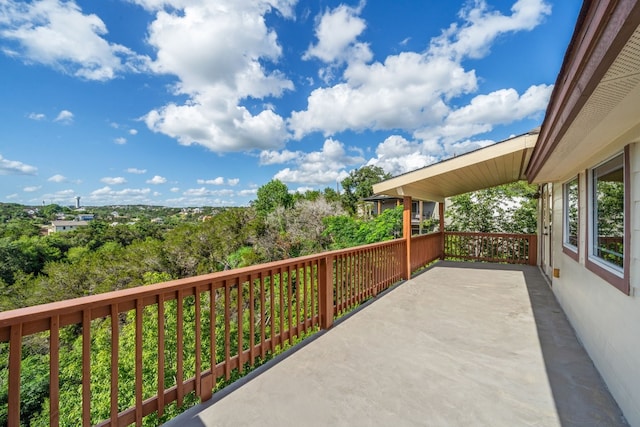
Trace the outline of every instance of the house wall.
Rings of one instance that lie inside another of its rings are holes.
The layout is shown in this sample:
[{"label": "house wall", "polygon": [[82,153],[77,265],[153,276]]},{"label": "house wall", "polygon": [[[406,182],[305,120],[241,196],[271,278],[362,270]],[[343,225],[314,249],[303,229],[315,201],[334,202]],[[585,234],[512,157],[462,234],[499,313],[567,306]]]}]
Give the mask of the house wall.
[{"label": "house wall", "polygon": [[631,225],[630,254],[630,273],[631,295],[627,295],[585,268],[586,247],[584,242],[587,231],[586,216],[587,184],[585,170],[579,175],[580,199],[579,260],[575,260],[563,252],[563,187],[561,182],[554,183],[553,218],[553,267],[560,270],[560,278],[552,278],[552,289],[583,344],[630,424],[640,427],[640,331],[640,236],[640,143],[630,146]]}]

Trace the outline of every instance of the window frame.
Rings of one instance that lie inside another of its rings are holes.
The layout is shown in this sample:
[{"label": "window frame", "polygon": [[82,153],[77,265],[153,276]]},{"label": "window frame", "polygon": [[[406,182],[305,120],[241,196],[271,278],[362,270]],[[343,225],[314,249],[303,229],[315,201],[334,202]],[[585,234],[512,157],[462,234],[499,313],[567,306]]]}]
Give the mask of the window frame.
[{"label": "window frame", "polygon": [[[631,237],[630,226],[631,221],[630,204],[630,188],[631,184],[630,167],[630,152],[629,145],[626,145],[622,153],[617,153],[594,166],[588,170],[587,177],[587,233],[585,241],[586,249],[585,265],[587,269],[595,274],[625,294],[630,295],[630,241]],[[594,209],[594,183],[593,178],[594,170],[603,164],[611,160],[622,154],[622,158],[624,186],[623,192],[624,196],[623,211],[623,264],[622,268],[615,268],[615,266],[602,260],[593,254],[594,228],[593,221],[595,217]]]},{"label": "window frame", "polygon": [[[580,231],[580,176],[576,174],[576,176],[565,182],[562,186],[563,203],[562,242],[563,253],[576,261],[579,261]],[[577,194],[576,205],[577,213],[576,236],[576,245],[571,244],[569,241],[569,194],[568,187],[575,181]]]}]

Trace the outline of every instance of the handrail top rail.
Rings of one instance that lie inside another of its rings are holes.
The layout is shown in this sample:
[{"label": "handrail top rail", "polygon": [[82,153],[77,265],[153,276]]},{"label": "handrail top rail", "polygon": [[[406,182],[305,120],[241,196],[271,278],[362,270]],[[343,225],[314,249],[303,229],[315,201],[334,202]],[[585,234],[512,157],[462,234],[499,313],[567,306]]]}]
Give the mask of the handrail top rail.
[{"label": "handrail top rail", "polygon": [[257,275],[261,272],[280,269],[333,256],[404,243],[404,239],[395,239],[382,242],[330,251],[299,257],[276,261],[179,279],[148,285],[107,292],[21,308],[0,312],[0,343],[6,332],[2,331],[13,324],[24,323],[49,318],[53,315],[63,315],[89,309],[130,301],[141,298],[146,299],[175,292],[186,287],[193,288],[210,284],[221,283],[225,280],[233,280],[243,276]]},{"label": "handrail top rail", "polygon": [[524,237],[528,238],[538,236],[534,233],[501,233],[479,232],[469,232],[449,231],[445,231],[444,234],[447,235],[478,236],[499,237]]}]

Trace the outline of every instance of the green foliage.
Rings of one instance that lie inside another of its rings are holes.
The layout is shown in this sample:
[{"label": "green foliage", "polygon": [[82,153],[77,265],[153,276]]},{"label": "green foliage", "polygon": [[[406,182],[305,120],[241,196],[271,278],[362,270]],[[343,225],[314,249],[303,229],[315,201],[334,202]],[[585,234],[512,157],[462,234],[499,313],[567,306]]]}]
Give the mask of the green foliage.
[{"label": "green foliage", "polygon": [[535,233],[537,225],[536,215],[537,201],[533,196],[536,192],[536,187],[522,181],[452,197],[451,205],[447,207],[446,215],[449,220],[446,228],[451,231],[522,233]]},{"label": "green foliage", "polygon": [[265,217],[261,223],[260,232],[256,239],[256,251],[264,261],[269,261],[311,254],[321,252],[329,246],[329,242],[325,234],[324,218],[345,213],[337,202],[327,202],[324,197],[320,196],[314,200],[300,199],[290,208],[279,207]]},{"label": "green foliage", "polygon": [[257,191],[257,198],[254,202],[254,207],[259,216],[265,216],[279,207],[289,208],[293,202],[293,197],[289,192],[288,187],[282,182],[276,179],[274,179],[260,187]]},{"label": "green foliage", "polygon": [[350,214],[356,214],[358,202],[365,198],[373,195],[373,184],[380,182],[392,176],[379,167],[369,165],[353,171],[341,183],[344,193],[342,194],[343,206]]},{"label": "green foliage", "polygon": [[252,209],[240,208],[228,208],[208,220],[198,224],[184,224],[167,233],[162,248],[166,269],[173,277],[186,277],[229,269],[237,262],[237,257],[232,260],[231,256],[243,247],[250,246],[250,236],[255,233],[256,221],[255,213]]},{"label": "green foliage", "polygon": [[351,216],[344,215],[325,218],[324,222],[326,227],[325,235],[331,239],[331,249],[339,249],[388,240],[402,236],[402,217],[403,207],[399,206],[393,209],[387,209],[378,216],[368,221],[355,218]]},{"label": "green foliage", "polygon": [[[323,193],[311,191],[297,197],[296,201],[276,198],[275,208],[260,216],[254,208],[219,209],[206,221],[196,221],[191,213],[173,216],[162,224],[149,219],[157,210],[140,210],[144,215],[136,222],[112,224],[104,211],[88,226],[72,232],[41,236],[33,231],[39,229],[29,217],[9,218],[0,229],[0,311],[154,283],[279,259],[392,238],[401,230],[401,209],[389,211],[371,221],[358,220],[346,215],[334,190],[326,189]],[[48,425],[48,339],[46,335],[25,338],[23,349],[23,381],[29,396],[23,398],[23,423],[35,426]],[[78,324],[61,329],[60,344],[60,409],[61,425],[76,425],[80,417],[82,332]],[[93,320],[91,327],[92,422],[98,423],[109,416],[111,322],[109,318]],[[135,314],[129,313],[118,318],[120,350],[119,375],[121,410],[134,404],[134,336]],[[143,357],[144,397],[151,397],[157,385],[157,309],[145,309],[143,324],[144,342]],[[174,301],[165,304],[166,358],[165,386],[175,385],[177,344],[175,313],[178,307]],[[193,298],[184,301],[185,326],[184,347],[185,378],[194,374],[195,340],[192,325],[195,321]],[[217,337],[216,350],[218,362],[224,358],[224,308],[220,295],[217,306],[212,308],[205,297],[202,302],[202,331],[209,329],[208,310],[215,310]],[[0,425],[6,424],[7,345],[0,343]],[[277,319],[269,319],[268,332],[280,333],[280,279],[285,283],[290,278],[285,274],[273,280],[275,286],[273,303]],[[181,411],[175,404],[169,406],[161,420],[154,415],[145,418],[144,425],[158,425]],[[290,310],[294,323],[302,314],[302,305],[282,311],[285,327]],[[250,338],[248,313],[241,321],[245,346]],[[239,326],[230,327],[232,348],[237,348]],[[291,274],[294,304],[296,300],[299,271]],[[246,285],[241,293],[246,311],[249,289]],[[205,356],[211,351],[211,343],[204,339],[202,345]],[[191,394],[185,398],[185,406],[198,400]],[[230,294],[232,306],[238,301],[238,291]],[[131,218],[137,209],[121,208]],[[268,298],[264,316],[269,316],[271,302]],[[222,387],[230,381],[220,380],[217,387]],[[281,352],[290,344],[286,343],[276,350]],[[25,210],[15,208],[18,215]],[[232,379],[241,375],[234,371]],[[256,296],[259,289],[253,284]],[[18,224],[26,225],[22,231]]]}]

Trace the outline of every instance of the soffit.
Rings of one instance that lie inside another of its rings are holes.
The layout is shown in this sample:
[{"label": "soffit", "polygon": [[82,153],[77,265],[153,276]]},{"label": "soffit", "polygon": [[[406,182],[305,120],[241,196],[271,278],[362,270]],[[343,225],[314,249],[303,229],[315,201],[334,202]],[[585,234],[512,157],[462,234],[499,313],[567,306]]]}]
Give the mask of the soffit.
[{"label": "soffit", "polygon": [[537,139],[537,132],[531,132],[433,165],[386,180],[373,186],[374,193],[397,197],[410,196],[414,199],[436,201],[442,202],[447,197],[518,181],[524,179],[524,173]]}]

